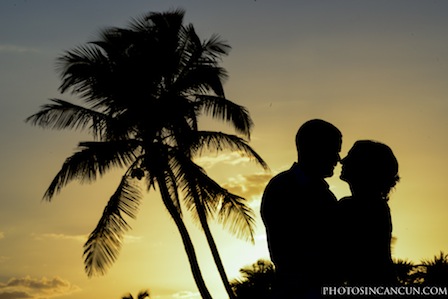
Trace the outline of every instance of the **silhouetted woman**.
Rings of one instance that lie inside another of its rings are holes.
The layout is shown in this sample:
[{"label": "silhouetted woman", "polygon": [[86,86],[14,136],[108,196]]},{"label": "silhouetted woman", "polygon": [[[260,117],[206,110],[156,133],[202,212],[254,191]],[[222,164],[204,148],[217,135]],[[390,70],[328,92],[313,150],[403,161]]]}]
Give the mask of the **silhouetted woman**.
[{"label": "silhouetted woman", "polygon": [[386,145],[378,142],[367,140],[362,140],[356,142],[342,161],[342,170],[340,178],[349,184],[352,196],[344,198],[339,201],[339,214],[342,251],[341,258],[342,264],[341,269],[344,281],[349,285],[369,286],[376,285],[382,286],[395,284],[396,282],[391,255],[391,246],[392,226],[390,210],[388,205],[389,193],[399,180],[398,171],[398,163],[391,149]]}]

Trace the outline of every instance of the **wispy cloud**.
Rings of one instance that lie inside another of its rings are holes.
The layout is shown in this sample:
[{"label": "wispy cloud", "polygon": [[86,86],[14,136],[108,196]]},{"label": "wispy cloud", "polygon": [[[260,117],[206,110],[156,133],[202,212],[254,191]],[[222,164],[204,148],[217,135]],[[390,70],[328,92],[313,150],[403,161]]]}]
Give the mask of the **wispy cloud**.
[{"label": "wispy cloud", "polygon": [[6,256],[0,256],[0,263],[2,263],[10,259],[10,257]]},{"label": "wispy cloud", "polygon": [[6,44],[0,44],[0,54],[1,52],[12,53],[28,53],[32,52],[34,53],[39,52],[37,49],[14,45]]},{"label": "wispy cloud", "polygon": [[0,299],[17,299],[34,298],[26,292],[22,291],[10,291],[2,292],[0,289]]},{"label": "wispy cloud", "polygon": [[197,292],[186,291],[183,291],[176,293],[172,295],[172,298],[189,299],[195,299],[200,298],[200,294]]},{"label": "wispy cloud", "polygon": [[39,241],[47,239],[60,240],[72,240],[80,242],[84,242],[87,240],[87,236],[85,235],[73,235],[61,234],[51,233],[37,234],[33,233],[32,235],[35,240],[39,240]]},{"label": "wispy cloud", "polygon": [[272,178],[272,174],[268,173],[254,173],[256,174],[244,175],[239,175],[235,177],[229,178],[228,182],[223,184],[223,187],[227,189],[231,192],[238,195],[250,200],[260,199],[262,195],[264,189],[266,185],[270,178]]},{"label": "wispy cloud", "polygon": [[206,155],[196,158],[195,157],[195,162],[205,168],[210,168],[216,165],[221,163],[226,164],[235,165],[247,163],[251,160],[250,159],[241,155],[237,152],[233,152],[229,153],[219,153],[219,155]]},{"label": "wispy cloud", "polygon": [[255,240],[258,241],[263,241],[267,240],[267,238],[266,234],[259,234],[255,236]]},{"label": "wispy cloud", "polygon": [[[39,241],[51,239],[49,240],[70,240],[80,242],[85,242],[89,236],[85,235],[73,235],[61,234],[51,233],[37,234],[33,233],[32,235],[34,239]],[[136,243],[141,241],[143,237],[141,236],[129,235],[125,235],[124,239],[124,243]]]},{"label": "wispy cloud", "polygon": [[124,243],[135,243],[142,242],[140,241],[144,238],[142,236],[126,235],[125,235],[124,239]]},{"label": "wispy cloud", "polygon": [[70,282],[59,277],[55,277],[51,279],[44,277],[39,279],[28,276],[20,278],[11,278],[7,283],[0,283],[0,299],[10,299],[33,298],[37,298],[42,299],[60,296],[69,294],[82,290],[77,286],[70,283]]}]

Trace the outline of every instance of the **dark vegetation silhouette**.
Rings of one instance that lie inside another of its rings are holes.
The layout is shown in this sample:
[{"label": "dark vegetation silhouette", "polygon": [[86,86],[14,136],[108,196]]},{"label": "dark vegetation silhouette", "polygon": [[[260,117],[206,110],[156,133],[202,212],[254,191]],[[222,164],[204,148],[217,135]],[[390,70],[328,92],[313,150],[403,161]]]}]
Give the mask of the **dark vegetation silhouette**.
[{"label": "dark vegetation silhouette", "polygon": [[[406,259],[394,259],[394,267],[398,282],[400,286],[448,286],[448,255],[441,251],[439,254],[434,256],[433,259],[424,259],[418,264]],[[233,279],[230,284],[237,299],[268,299],[272,298],[272,287],[275,281],[275,266],[270,260],[260,259],[254,263],[243,267],[239,270],[241,277]],[[145,291],[141,291],[137,298],[145,298]],[[132,295],[130,294],[121,299],[133,299]],[[364,263],[365,267],[368,268],[370,263]]]},{"label": "dark vegetation silhouette", "polygon": [[448,286],[448,255],[441,251],[438,255],[434,256],[432,260],[431,259],[427,260],[423,260],[420,265],[417,265],[416,268],[417,275],[420,279],[422,284],[432,286]]},{"label": "dark vegetation silhouette", "polygon": [[244,267],[240,269],[240,273],[243,278],[237,278],[231,281],[231,285],[234,292],[238,299],[251,299],[255,298],[260,299],[267,299],[271,298],[272,294],[272,287],[274,283],[275,277],[275,273],[274,264],[268,260],[260,259],[255,263],[249,266]]},{"label": "dark vegetation silhouette", "polygon": [[[431,259],[424,259],[418,264],[408,260],[398,259],[394,260],[394,266],[398,281],[400,286],[437,286],[448,287],[448,255],[442,251]],[[246,266],[240,269],[241,278],[237,278],[232,280],[231,284],[238,299],[250,299],[255,298],[259,299],[272,298],[272,286],[275,280],[275,265],[269,260],[260,259],[250,266]],[[370,267],[369,258],[366,257],[367,263],[363,263],[367,269]]]},{"label": "dark vegetation silhouette", "polygon": [[395,273],[397,277],[397,280],[400,285],[409,286],[414,285],[420,283],[420,279],[416,275],[416,266],[413,262],[406,259],[397,259],[395,260],[394,261],[394,265]]},{"label": "dark vegetation silhouette", "polygon": [[446,254],[441,250],[438,255],[436,255],[431,259],[424,259],[417,263],[408,260],[398,259],[394,260],[395,273],[396,273],[399,284],[406,286],[437,286],[448,287],[448,254]]},{"label": "dark vegetation silhouette", "polygon": [[[81,100],[81,105],[58,99],[52,99],[50,103],[42,106],[40,111],[25,120],[31,124],[58,130],[62,129],[87,131],[93,137],[93,141],[80,142],[77,151],[66,159],[44,195],[44,200],[51,201],[56,194],[71,181],[93,182],[113,168],[123,168],[124,173],[118,187],[107,204],[97,226],[90,235],[84,246],[85,269],[88,275],[103,275],[118,257],[124,235],[130,228],[126,218],[135,218],[142,198],[142,186],[148,191],[157,189],[167,210],[178,228],[190,263],[193,276],[202,298],[211,298],[201,273],[193,244],[183,220],[183,208],[187,209],[197,221],[205,234],[224,285],[231,299],[233,294],[208,223],[212,219],[218,220],[236,236],[254,242],[254,214],[243,198],[229,192],[209,177],[203,169],[194,162],[194,158],[202,154],[204,150],[218,152],[225,150],[237,152],[267,169],[266,163],[248,144],[253,124],[247,109],[225,98],[222,81],[227,78],[227,73],[219,64],[223,56],[228,54],[230,46],[218,36],[214,35],[202,42],[191,24],[183,25],[184,10],[173,10],[162,13],[149,13],[139,18],[132,19],[126,28],[114,27],[102,30],[98,39],[65,52],[58,60],[58,68],[62,82],[59,88],[61,93],[69,92]],[[228,123],[239,135],[220,132],[199,130],[198,119],[203,115]]]},{"label": "dark vegetation silhouette", "polygon": [[[150,298],[150,294],[149,290],[143,290],[141,291],[140,291],[135,299],[143,299]],[[134,298],[131,293],[128,294],[122,297],[122,299],[134,299]]]}]

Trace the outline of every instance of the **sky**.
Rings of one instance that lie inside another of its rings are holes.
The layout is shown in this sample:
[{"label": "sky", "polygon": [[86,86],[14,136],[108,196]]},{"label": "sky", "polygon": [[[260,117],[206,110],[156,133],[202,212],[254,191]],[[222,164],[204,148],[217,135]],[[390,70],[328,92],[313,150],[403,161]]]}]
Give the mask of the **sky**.
[{"label": "sky", "polygon": [[[389,145],[399,160],[401,181],[391,195],[390,204],[394,229],[393,257],[418,262],[432,257],[442,251],[448,252],[448,200],[446,192],[448,161],[448,2],[443,0],[342,0],[274,1],[262,0],[198,1],[109,0],[50,1],[2,0],[0,4],[0,292],[0,299],[39,298],[64,298],[69,299],[120,298],[130,291],[135,297],[141,289],[150,289],[153,299],[199,298],[177,230],[162,204],[158,192],[150,191],[146,196],[137,219],[129,221],[133,229],[127,235],[119,258],[105,276],[88,278],[83,269],[82,246],[99,219],[107,201],[119,182],[121,169],[114,171],[92,184],[71,183],[49,203],[40,199],[66,157],[71,155],[79,141],[91,140],[89,136],[79,132],[45,130],[25,123],[24,119],[34,113],[52,97],[76,102],[76,98],[58,92],[60,80],[55,69],[55,59],[65,51],[95,39],[101,29],[110,26],[125,26],[130,19],[148,12],[182,8],[186,10],[185,22],[193,24],[203,40],[217,33],[233,47],[222,63],[230,75],[224,86],[227,98],[248,108],[254,123],[250,144],[270,166],[270,172],[234,154],[206,155],[197,160],[215,180],[230,190],[245,197],[257,215],[256,244],[236,239],[218,225],[211,224],[229,278],[238,278],[238,269],[269,257],[263,225],[259,217],[260,198],[266,184],[273,175],[289,168],[296,159],[294,136],[301,123],[313,118],[325,119],[338,127],[343,133],[342,157],[358,139],[373,139]],[[194,241],[206,282],[214,298],[222,299],[226,296],[202,233],[186,214],[185,219]],[[347,185],[338,179],[340,166],[328,181],[338,199],[350,194]],[[228,130],[227,126],[205,119],[201,125],[206,129]]]}]

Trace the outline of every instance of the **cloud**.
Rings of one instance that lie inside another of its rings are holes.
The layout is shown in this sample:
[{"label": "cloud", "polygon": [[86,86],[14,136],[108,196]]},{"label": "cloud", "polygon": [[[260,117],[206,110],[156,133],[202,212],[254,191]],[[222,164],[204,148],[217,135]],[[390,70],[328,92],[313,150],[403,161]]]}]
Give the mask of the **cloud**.
[{"label": "cloud", "polygon": [[255,236],[255,240],[258,241],[263,241],[267,240],[267,235],[265,234],[259,234]]},{"label": "cloud", "polygon": [[126,235],[124,237],[124,243],[136,243],[140,242],[143,238],[142,236]]},{"label": "cloud", "polygon": [[0,283],[0,299],[9,299],[32,298],[39,298],[39,299],[55,297],[70,294],[74,292],[81,291],[79,287],[70,283],[70,282],[61,278],[57,277],[50,279],[43,277],[39,279],[26,276],[27,277],[17,278],[13,277],[6,283]]},{"label": "cloud", "polygon": [[0,240],[4,238],[5,236],[4,232],[1,232],[0,230]]},{"label": "cloud", "polygon": [[38,50],[33,48],[29,48],[15,45],[1,45],[0,43],[0,52],[17,53],[25,53],[34,52],[38,52]]},{"label": "cloud", "polygon": [[195,158],[195,163],[205,168],[210,168],[218,164],[222,163],[232,165],[244,164],[250,162],[249,158],[243,156],[237,152],[233,152],[229,153],[220,153],[214,156],[209,155],[205,155],[197,158]]},{"label": "cloud", "polygon": [[200,294],[197,292],[186,291],[182,291],[177,293],[176,293],[172,295],[172,298],[191,299],[200,298]]},{"label": "cloud", "polygon": [[0,292],[0,299],[18,299],[29,298],[33,298],[32,296],[25,292],[21,291],[17,291],[7,292],[1,293],[1,290]]},{"label": "cloud", "polygon": [[2,263],[10,259],[10,257],[6,256],[0,256],[0,263]]},{"label": "cloud", "polygon": [[87,240],[87,236],[85,235],[71,235],[61,234],[51,233],[37,234],[33,233],[32,236],[33,236],[35,240],[39,240],[39,241],[47,239],[60,240],[72,240],[81,242],[85,242]]},{"label": "cloud", "polygon": [[[88,237],[87,235],[73,235],[61,234],[51,233],[37,234],[33,233],[32,235],[34,239],[39,241],[51,239],[52,240],[71,240],[79,242],[86,242]],[[143,237],[139,236],[129,235],[125,235],[124,240],[125,243],[136,243],[141,241]]]},{"label": "cloud", "polygon": [[227,189],[231,192],[238,195],[250,200],[260,199],[267,183],[272,177],[272,174],[268,173],[254,173],[256,174],[244,175],[239,175],[236,177],[229,178],[228,182],[223,184],[222,186]]}]

